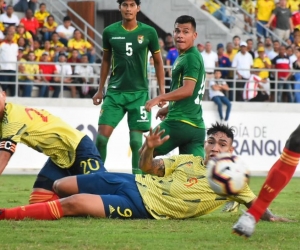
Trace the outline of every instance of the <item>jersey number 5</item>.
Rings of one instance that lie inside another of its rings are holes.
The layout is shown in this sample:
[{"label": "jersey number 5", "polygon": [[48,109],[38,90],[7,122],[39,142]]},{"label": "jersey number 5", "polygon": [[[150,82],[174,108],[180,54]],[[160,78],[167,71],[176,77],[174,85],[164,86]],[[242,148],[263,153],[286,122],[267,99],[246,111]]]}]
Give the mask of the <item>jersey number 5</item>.
[{"label": "jersey number 5", "polygon": [[132,56],[133,52],[132,45],[132,43],[126,43],[126,55],[128,56]]}]

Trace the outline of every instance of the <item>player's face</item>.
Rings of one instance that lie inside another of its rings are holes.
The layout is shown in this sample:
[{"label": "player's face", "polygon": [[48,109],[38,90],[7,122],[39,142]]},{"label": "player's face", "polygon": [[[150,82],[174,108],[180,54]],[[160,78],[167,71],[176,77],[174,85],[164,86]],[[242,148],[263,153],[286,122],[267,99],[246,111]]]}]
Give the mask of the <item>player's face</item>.
[{"label": "player's face", "polygon": [[119,9],[121,13],[123,19],[127,21],[135,20],[136,18],[137,13],[140,11],[140,6],[138,6],[134,0],[125,0],[119,7]]},{"label": "player's face", "polygon": [[204,145],[206,155],[205,160],[205,165],[209,159],[218,155],[216,154],[223,153],[231,153],[233,152],[232,141],[225,133],[221,132],[217,132],[217,133],[208,136],[208,137],[205,143],[205,147]]},{"label": "player's face", "polygon": [[187,23],[183,24],[176,23],[175,25],[174,36],[175,44],[179,52],[182,53],[194,46],[194,42],[197,37],[197,34],[194,29],[191,23]]}]

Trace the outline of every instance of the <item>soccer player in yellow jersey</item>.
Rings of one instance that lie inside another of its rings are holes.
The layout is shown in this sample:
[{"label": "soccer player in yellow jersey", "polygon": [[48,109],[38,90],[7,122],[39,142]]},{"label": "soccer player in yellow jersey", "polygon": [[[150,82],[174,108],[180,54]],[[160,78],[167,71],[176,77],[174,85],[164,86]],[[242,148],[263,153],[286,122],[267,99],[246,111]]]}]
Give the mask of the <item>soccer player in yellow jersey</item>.
[{"label": "soccer player in yellow jersey", "polygon": [[[60,197],[71,196],[60,200],[7,209],[0,209],[0,219],[22,219],[27,217],[35,219],[46,220],[57,219],[63,216],[88,215],[96,217],[154,219],[179,219],[196,217],[210,213],[230,200],[235,200],[249,207],[256,197],[247,185],[237,196],[222,197],[214,193],[207,182],[205,165],[209,158],[213,157],[222,152],[233,152],[233,130],[227,126],[217,123],[207,130],[207,140],[205,144],[206,158],[196,157],[192,155],[179,155],[164,159],[153,159],[153,149],[169,139],[169,135],[161,138],[164,131],[158,128],[146,136],[146,144],[142,151],[139,164],[141,169],[150,174],[138,174],[112,173],[104,172],[100,174],[72,176],[54,182],[54,189]],[[267,210],[263,216],[264,220],[282,220]]]},{"label": "soccer player in yellow jersey", "polygon": [[54,181],[63,177],[73,175],[86,174],[105,171],[101,158],[94,144],[90,138],[69,125],[59,118],[46,111],[6,102],[6,93],[1,91],[0,94],[0,174],[2,173],[16,149],[18,143],[22,143],[35,150],[48,156],[49,158],[39,173],[33,187],[33,191],[30,197],[30,203],[34,203],[57,199],[57,195],[54,193],[52,188]]}]

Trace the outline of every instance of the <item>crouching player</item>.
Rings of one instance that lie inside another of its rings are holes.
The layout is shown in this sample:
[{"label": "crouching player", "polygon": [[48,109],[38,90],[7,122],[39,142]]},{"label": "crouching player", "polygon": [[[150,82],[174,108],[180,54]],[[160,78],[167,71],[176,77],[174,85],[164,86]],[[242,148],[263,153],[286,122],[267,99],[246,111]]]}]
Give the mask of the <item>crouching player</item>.
[{"label": "crouching player", "polygon": [[[139,163],[141,169],[151,174],[136,174],[112,173],[104,172],[99,174],[72,176],[54,182],[54,190],[62,197],[67,197],[58,200],[7,209],[0,209],[0,219],[11,219],[21,220],[27,217],[42,220],[58,219],[64,216],[90,215],[96,217],[154,219],[181,219],[201,216],[211,212],[221,206],[229,200],[235,200],[250,207],[252,202],[256,197],[247,185],[237,196],[227,197],[221,197],[214,193],[209,186],[206,176],[205,164],[211,158],[222,152],[232,152],[233,132],[229,127],[217,123],[208,130],[205,145],[206,158],[196,157],[192,155],[179,155],[164,159],[153,159],[153,152],[154,148],[163,144],[169,137],[160,138],[165,131],[158,128],[147,136],[145,146],[142,151]],[[262,218],[268,220],[282,220],[267,210]]]},{"label": "crouching player", "polygon": [[90,138],[74,128],[73,128],[57,117],[52,115],[44,110],[40,110],[6,102],[6,96],[5,92],[0,91],[0,174],[2,173],[16,149],[18,143],[23,143],[35,150],[48,156],[49,158],[39,173],[33,187],[33,191],[30,196],[30,203],[44,202],[58,199],[58,197],[52,189],[54,181],[67,176],[93,173],[105,171],[99,152]]}]

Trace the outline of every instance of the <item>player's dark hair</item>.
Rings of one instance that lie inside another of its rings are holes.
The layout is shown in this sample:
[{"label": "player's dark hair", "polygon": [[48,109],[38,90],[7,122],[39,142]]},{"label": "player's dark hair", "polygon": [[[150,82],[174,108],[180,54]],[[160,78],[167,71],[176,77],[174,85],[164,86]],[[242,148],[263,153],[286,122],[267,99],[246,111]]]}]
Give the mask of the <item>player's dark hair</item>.
[{"label": "player's dark hair", "polygon": [[234,41],[235,38],[239,38],[239,39],[241,38],[237,35],[236,34],[233,38]]},{"label": "player's dark hair", "polygon": [[44,3],[40,3],[39,7],[46,6],[46,4]]},{"label": "player's dark hair", "polygon": [[[137,5],[139,6],[141,3],[141,1],[139,0],[134,0]],[[125,0],[117,0],[117,4],[118,2],[120,6]]]},{"label": "player's dark hair", "polygon": [[214,124],[212,124],[210,128],[208,128],[207,132],[207,136],[216,134],[217,132],[221,132],[225,133],[227,137],[232,139],[233,142],[234,138],[234,129],[231,127],[230,127],[227,125],[217,122]]},{"label": "player's dark hair", "polygon": [[195,19],[191,16],[185,15],[181,15],[183,16],[178,17],[175,22],[175,24],[178,23],[178,24],[182,24],[191,23],[191,24],[195,31],[196,29],[196,24]]}]

